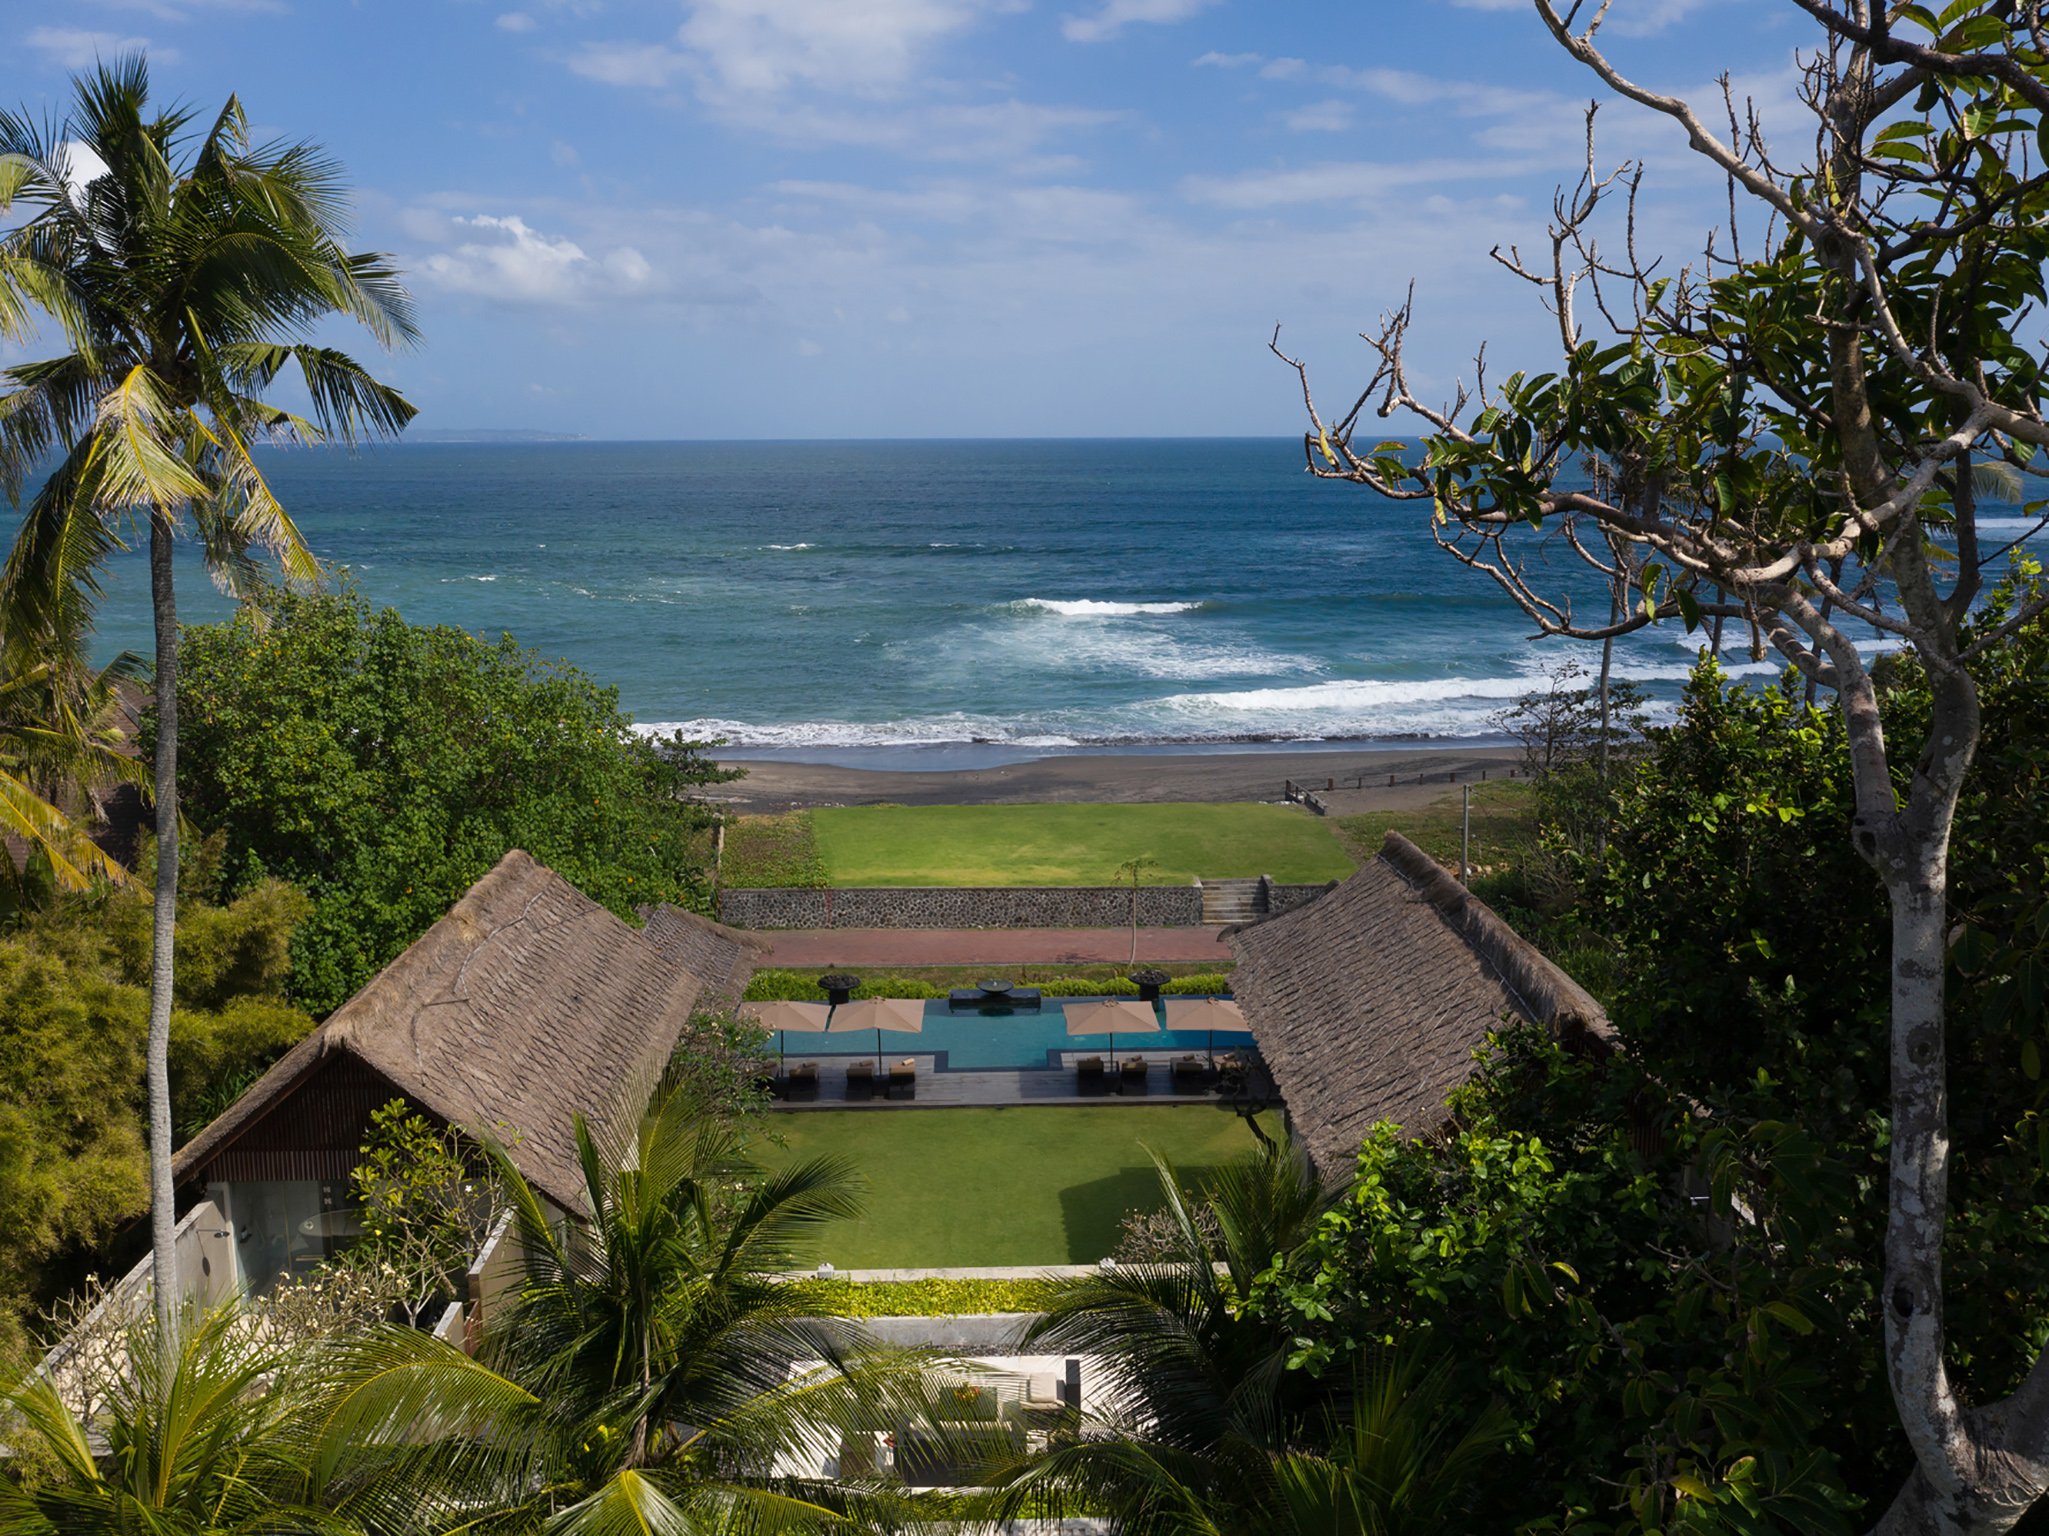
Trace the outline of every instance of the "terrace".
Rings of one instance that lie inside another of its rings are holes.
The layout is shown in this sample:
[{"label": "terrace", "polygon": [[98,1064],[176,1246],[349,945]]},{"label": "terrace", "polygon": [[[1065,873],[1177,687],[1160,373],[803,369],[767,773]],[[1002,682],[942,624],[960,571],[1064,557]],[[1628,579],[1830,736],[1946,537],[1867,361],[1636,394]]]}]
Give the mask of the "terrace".
[{"label": "terrace", "polygon": [[1274,1097],[1247,1025],[1233,1002],[1211,996],[1162,997],[1165,972],[1141,971],[1131,976],[1138,997],[1044,997],[1039,990],[993,980],[939,998],[850,1001],[860,978],[837,973],[817,978],[818,1001],[745,1003],[742,1010],[769,1031],[778,1055],[771,1084],[777,1108],[786,1110],[1077,1103],[1108,1097],[1263,1106]]}]

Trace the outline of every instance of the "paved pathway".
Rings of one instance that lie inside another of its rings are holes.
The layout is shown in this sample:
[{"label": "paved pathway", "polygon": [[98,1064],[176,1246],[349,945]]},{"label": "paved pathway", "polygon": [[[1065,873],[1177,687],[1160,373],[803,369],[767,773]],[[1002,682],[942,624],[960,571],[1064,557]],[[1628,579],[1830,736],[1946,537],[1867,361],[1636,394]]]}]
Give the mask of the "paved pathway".
[{"label": "paved pathway", "polygon": [[[1131,929],[1006,929],[972,930],[839,928],[764,932],[760,935],[774,945],[769,965],[792,968],[819,966],[917,966],[1126,963],[1131,953]],[[1140,928],[1138,950],[1141,963],[1228,963],[1234,958],[1228,943],[1219,940],[1216,927]]]}]

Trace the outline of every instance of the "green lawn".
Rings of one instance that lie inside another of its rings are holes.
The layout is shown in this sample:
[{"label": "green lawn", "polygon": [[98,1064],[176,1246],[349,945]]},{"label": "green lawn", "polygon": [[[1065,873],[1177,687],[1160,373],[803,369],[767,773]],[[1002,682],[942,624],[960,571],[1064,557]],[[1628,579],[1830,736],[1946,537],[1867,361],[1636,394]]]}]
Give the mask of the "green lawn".
[{"label": "green lawn", "polygon": [[1196,879],[1266,875],[1285,883],[1312,883],[1350,875],[1355,865],[1325,822],[1297,807],[1259,804],[1035,804],[911,807],[887,805],[819,809],[812,814],[818,851],[834,886],[949,885],[953,886],[1094,885],[1115,883],[1117,865],[1138,855],[1159,861],[1144,877],[1151,884],[1184,884]]},{"label": "green lawn", "polygon": [[[1490,870],[1513,860],[1534,840],[1537,832],[1535,785],[1525,781],[1491,781],[1472,786],[1471,825],[1471,858],[1475,869]],[[1419,809],[1368,812],[1338,819],[1337,828],[1363,860],[1379,852],[1386,831],[1395,829],[1445,866],[1456,869],[1460,854],[1462,805],[1460,792],[1453,788],[1440,800]]]},{"label": "green lawn", "polygon": [[1045,1107],[816,1111],[771,1114],[768,1129],[786,1143],[762,1152],[773,1163],[826,1154],[846,1157],[864,1172],[866,1214],[824,1235],[817,1254],[840,1268],[921,1268],[1088,1263],[1111,1253],[1127,1210],[1159,1206],[1157,1175],[1144,1148],[1152,1147],[1190,1175],[1255,1149],[1255,1142],[1237,1113],[1215,1105],[1139,1106],[1123,1104]]}]

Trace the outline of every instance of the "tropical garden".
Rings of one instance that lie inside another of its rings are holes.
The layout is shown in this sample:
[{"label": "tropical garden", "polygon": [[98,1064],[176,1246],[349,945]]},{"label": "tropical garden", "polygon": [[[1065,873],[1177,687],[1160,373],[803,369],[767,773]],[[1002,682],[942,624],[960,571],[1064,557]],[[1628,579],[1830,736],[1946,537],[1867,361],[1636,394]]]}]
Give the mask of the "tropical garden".
[{"label": "tropical garden", "polygon": [[[1409,503],[1451,555],[1496,580],[1546,631],[1600,645],[1654,622],[1685,628],[1706,651],[1674,721],[1623,735],[1601,673],[1594,730],[1562,743],[1537,781],[1537,829],[1493,862],[1481,893],[1603,994],[1623,1048],[1597,1061],[1504,1027],[1433,1137],[1375,1132],[1351,1168],[1314,1170],[1285,1142],[1202,1172],[1158,1167],[1163,1217],[1145,1254],[1036,1295],[1024,1348],[1088,1361],[1091,1408],[1027,1435],[993,1429],[959,1363],[873,1343],[834,1286],[795,1279],[833,1224],[859,1219],[859,1180],[832,1157],[771,1157],[746,1097],[687,1053],[646,1101],[579,1125],[588,1220],[553,1223],[505,1151],[388,1117],[358,1179],[374,1228],[354,1263],[446,1273],[487,1215],[517,1231],[516,1299],[467,1350],[329,1291],[207,1317],[182,1315],[167,1284],[84,1397],[30,1375],[6,1399],[0,1531],[847,1531],[1089,1513],[1126,1532],[2025,1530],[2049,1477],[2049,1140],[2041,1080],[2049,914],[2049,586],[2022,546],[1980,527],[1986,505],[2043,512],[2029,468],[2049,433],[2025,328],[2044,295],[2049,40],[2036,4],[1810,5],[1814,159],[1795,173],[1746,124],[1637,87],[1600,50],[1600,12],[1533,0],[1570,60],[1663,117],[1765,221],[1682,274],[1596,250],[1593,224],[1642,177],[1598,169],[1558,204],[1554,270],[1522,270],[1553,302],[1564,354],[1443,411],[1410,393],[1404,306],[1368,337],[1376,373],[1346,413],[1324,415],[1302,369],[1309,468]],[[209,123],[153,108],[139,61],[87,76],[63,131],[0,118],[0,326],[62,336],[59,357],[6,369],[0,456],[23,516],[0,586],[10,930],[0,941],[0,1210],[21,1214],[22,1247],[0,1264],[22,1329],[60,1259],[148,1205],[162,1241],[174,1134],[404,943],[510,839],[561,822],[549,859],[614,908],[691,895],[689,790],[713,772],[686,744],[634,743],[605,690],[504,646],[408,625],[326,592],[252,445],[393,432],[410,408],[307,328],[339,315],[393,346],[412,339],[405,294],[386,260],[345,250],[339,174],[311,148],[251,146],[235,103]],[[132,759],[121,688],[144,664],[83,661],[100,564],[130,538],[150,546],[157,641]],[[128,871],[88,847],[88,803],[147,764],[157,826]],[[169,552],[186,535],[249,607],[226,627],[180,633]],[[974,1491],[933,1490],[826,1447],[887,1432],[931,1446]],[[501,747],[534,754],[501,784],[472,724],[527,705],[562,729],[507,728]],[[568,809],[651,787],[662,806],[625,828]],[[1725,644],[1785,661],[1779,681],[1739,687],[1717,665]],[[456,723],[403,704],[423,676],[459,705]],[[1418,439],[1359,439],[1371,409],[1415,422]],[[264,401],[288,368],[314,404],[302,417]],[[387,735],[350,742],[330,724],[382,708]],[[355,797],[382,794],[403,817],[351,817]],[[75,175],[69,144],[91,144],[105,172]]]}]

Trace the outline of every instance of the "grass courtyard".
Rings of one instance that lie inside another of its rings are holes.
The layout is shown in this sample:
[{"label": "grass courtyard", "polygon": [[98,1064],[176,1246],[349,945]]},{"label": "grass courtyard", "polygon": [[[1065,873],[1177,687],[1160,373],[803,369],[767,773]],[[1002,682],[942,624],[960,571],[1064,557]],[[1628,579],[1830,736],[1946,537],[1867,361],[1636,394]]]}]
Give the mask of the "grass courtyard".
[{"label": "grass courtyard", "polygon": [[1213,1105],[1137,1106],[1124,1105],[821,1111],[772,1114],[767,1127],[785,1145],[762,1148],[762,1157],[778,1165],[819,1154],[845,1157],[861,1171],[866,1187],[864,1217],[825,1234],[818,1252],[838,1268],[977,1267],[1095,1262],[1115,1248],[1125,1212],[1159,1205],[1157,1176],[1145,1149],[1151,1147],[1189,1176],[1255,1149],[1256,1142],[1236,1112]]},{"label": "grass courtyard", "polygon": [[1125,861],[1142,855],[1158,861],[1144,876],[1146,883],[1169,885],[1205,878],[1269,875],[1283,883],[1310,883],[1348,876],[1354,862],[1326,823],[1298,807],[1261,804],[1069,804],[840,807],[810,812],[819,862],[835,886],[955,885],[1097,885],[1117,883],[1116,869]]}]

